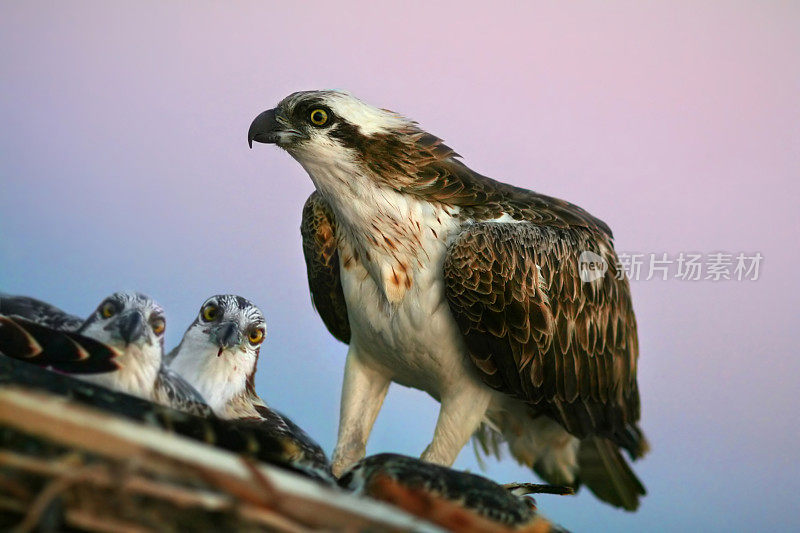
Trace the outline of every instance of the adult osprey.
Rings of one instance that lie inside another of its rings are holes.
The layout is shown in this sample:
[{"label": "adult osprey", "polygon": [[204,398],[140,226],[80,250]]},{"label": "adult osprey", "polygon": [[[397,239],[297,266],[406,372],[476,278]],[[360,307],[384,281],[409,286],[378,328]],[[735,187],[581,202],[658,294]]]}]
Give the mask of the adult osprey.
[{"label": "adult osprey", "polygon": [[[375,108],[341,91],[296,92],[253,120],[247,140],[276,144],[290,153],[308,172],[316,188],[304,207],[301,231],[313,303],[332,335],[349,345],[345,369],[338,440],[332,462],[337,475],[364,456],[367,439],[391,381],[426,391],[442,404],[434,435],[421,458],[450,466],[473,433],[479,436],[486,452],[504,439],[516,460],[533,467],[548,483],[577,485],[584,481],[600,499],[633,510],[645,490],[618,450],[622,446],[634,460],[648,449],[637,423],[641,411],[636,376],[638,351],[636,326],[627,279],[618,276],[612,234],[606,224],[573,204],[486,178],[466,167],[442,140],[420,129],[417,124],[391,111]],[[607,274],[582,282],[579,261],[582,252],[593,252],[607,264]]]}]

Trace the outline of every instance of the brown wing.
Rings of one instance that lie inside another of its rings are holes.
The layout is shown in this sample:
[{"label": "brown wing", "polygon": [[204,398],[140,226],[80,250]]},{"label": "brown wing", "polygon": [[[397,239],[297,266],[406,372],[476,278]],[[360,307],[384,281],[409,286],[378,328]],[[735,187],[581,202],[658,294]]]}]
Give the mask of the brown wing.
[{"label": "brown wing", "polygon": [[[582,227],[551,227],[527,222],[513,223],[487,223],[469,225],[450,246],[444,265],[446,295],[455,318],[464,336],[470,356],[488,385],[530,403],[536,411],[553,417],[578,438],[596,434],[607,437],[637,456],[642,452],[643,438],[635,426],[640,410],[636,373],[638,350],[636,326],[627,279],[617,279],[616,257],[607,234]],[[608,267],[606,274],[598,280],[586,283],[580,280],[578,262],[582,251],[591,251],[603,257]]]},{"label": "brown wing", "polygon": [[330,205],[315,191],[309,197],[304,206],[301,225],[301,232],[303,240],[303,250],[306,263],[309,286],[313,304],[330,333],[340,341],[348,344],[351,334],[346,305],[340,278],[340,263],[335,232],[336,222]]},{"label": "brown wing", "polygon": [[459,156],[438,137],[410,126],[406,131],[374,135],[357,145],[365,165],[371,173],[383,180],[384,185],[406,194],[414,195],[427,200],[460,207],[459,214],[465,218],[480,221],[497,218],[504,214],[510,215],[515,220],[532,222],[542,225],[564,228],[580,227],[602,234],[603,238],[612,239],[611,230],[604,222],[577,206],[566,201],[507,184],[482,175],[472,170],[459,160]]}]

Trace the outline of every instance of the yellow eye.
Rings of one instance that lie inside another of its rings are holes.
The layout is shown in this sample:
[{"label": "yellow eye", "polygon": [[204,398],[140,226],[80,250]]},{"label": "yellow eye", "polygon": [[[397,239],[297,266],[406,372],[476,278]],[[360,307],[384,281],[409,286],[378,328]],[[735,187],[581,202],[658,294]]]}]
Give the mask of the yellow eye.
[{"label": "yellow eye", "polygon": [[109,318],[116,314],[116,307],[112,302],[107,302],[102,305],[101,311],[101,315],[105,318]]},{"label": "yellow eye", "polygon": [[328,114],[325,110],[321,109],[314,109],[310,114],[310,120],[313,124],[317,126],[321,126],[327,123],[328,119]]},{"label": "yellow eye", "polygon": [[212,304],[208,304],[203,308],[201,313],[202,317],[205,321],[214,321],[218,316],[218,308]]},{"label": "yellow eye", "polygon": [[263,341],[264,337],[264,329],[257,328],[250,331],[248,338],[250,343],[255,345],[259,344]]},{"label": "yellow eye", "polygon": [[164,332],[165,328],[165,322],[164,318],[160,317],[156,317],[151,320],[151,326],[155,335],[159,335]]}]

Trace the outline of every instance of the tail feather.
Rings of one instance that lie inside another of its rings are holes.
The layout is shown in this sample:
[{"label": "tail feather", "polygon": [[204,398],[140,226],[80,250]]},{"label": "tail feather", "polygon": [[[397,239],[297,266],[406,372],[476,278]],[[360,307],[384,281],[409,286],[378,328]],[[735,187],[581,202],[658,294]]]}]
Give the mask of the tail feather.
[{"label": "tail feather", "polygon": [[17,317],[12,318],[0,314],[0,353],[11,358],[22,360],[38,366],[48,367],[61,372],[81,374],[90,374],[108,372],[116,370],[120,367],[114,359],[120,354],[112,348],[102,343],[78,334],[63,332]]},{"label": "tail feather", "polygon": [[[562,485],[577,489],[584,483],[601,501],[632,511],[638,508],[640,498],[646,494],[646,489],[631,468],[622,453],[624,449],[633,461],[641,457],[649,450],[649,444],[637,424],[627,424],[624,429],[624,439],[619,438],[623,431],[610,436],[594,435],[581,439],[571,434],[555,420],[545,416],[539,416],[522,425],[509,423],[499,416],[495,422],[498,430],[483,424],[474,436],[476,455],[499,455],[502,443],[506,442],[511,455],[521,464],[529,466],[541,479],[552,485]],[[509,410],[510,416],[514,421],[526,420],[522,414]]]},{"label": "tail feather", "polygon": [[[581,440],[578,456],[580,479],[598,498],[612,505],[632,511],[638,509],[640,496],[646,495],[646,489],[630,467],[620,452],[619,447],[607,439],[594,436]],[[646,441],[642,440],[642,450],[646,450]]]},{"label": "tail feather", "polygon": [[627,450],[631,459],[635,460],[641,458],[649,452],[649,443],[640,428],[635,424],[628,424],[625,431],[628,436],[628,440],[631,444],[631,446],[626,446],[626,450]]}]

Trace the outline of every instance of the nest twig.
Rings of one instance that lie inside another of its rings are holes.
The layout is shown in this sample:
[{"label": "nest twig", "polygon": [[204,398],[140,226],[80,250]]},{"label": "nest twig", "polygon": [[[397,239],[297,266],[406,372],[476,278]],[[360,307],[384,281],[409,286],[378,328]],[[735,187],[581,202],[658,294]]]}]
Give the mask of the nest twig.
[{"label": "nest twig", "polygon": [[243,531],[275,531],[291,533],[315,530],[433,530],[431,525],[374,501],[366,501],[319,484],[304,477],[175,435],[115,417],[46,393],[11,386],[0,388],[0,490],[0,529],[13,527],[22,532],[49,525],[54,530],[69,528],[90,531],[150,531],[232,529]]}]

